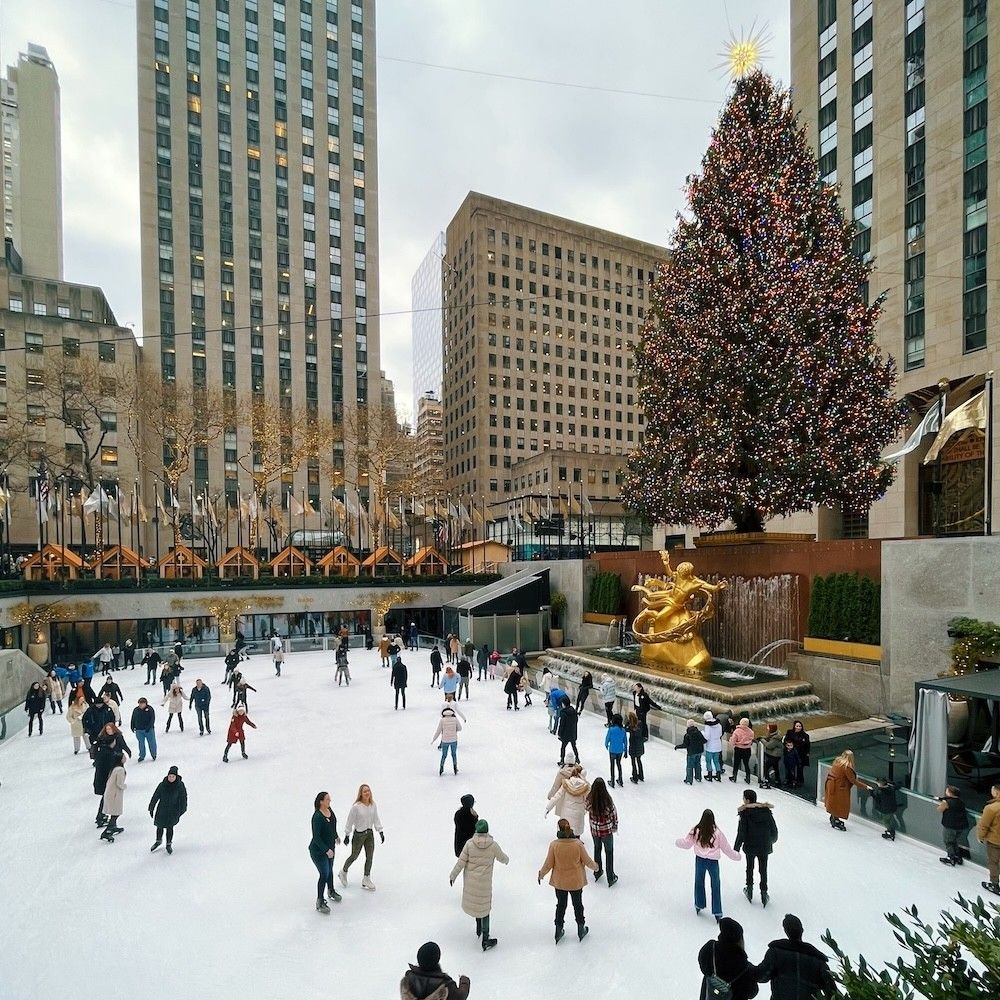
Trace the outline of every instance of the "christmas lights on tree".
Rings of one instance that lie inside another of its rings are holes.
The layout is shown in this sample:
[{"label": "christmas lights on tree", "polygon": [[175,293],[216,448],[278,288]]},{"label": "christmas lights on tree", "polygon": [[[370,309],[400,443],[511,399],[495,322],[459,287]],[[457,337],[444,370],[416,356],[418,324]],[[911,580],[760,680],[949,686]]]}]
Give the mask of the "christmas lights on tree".
[{"label": "christmas lights on tree", "polygon": [[852,253],[853,227],[845,219],[834,189],[820,184],[816,161],[792,110],[789,94],[758,69],[736,81],[702,163],[702,175],[688,178],[688,215],[679,217],[672,244],[672,259],[660,268],[651,290],[649,310],[636,352],[639,394],[646,421],[643,443],[630,458],[626,488],[631,507],[660,522],[715,528],[731,520],[738,531],[761,531],[766,520],[823,504],[861,513],[886,492],[894,471],[878,459],[906,422],[906,403],[895,398],[896,365],[878,349],[874,333],[883,298],[865,301],[871,264]]}]

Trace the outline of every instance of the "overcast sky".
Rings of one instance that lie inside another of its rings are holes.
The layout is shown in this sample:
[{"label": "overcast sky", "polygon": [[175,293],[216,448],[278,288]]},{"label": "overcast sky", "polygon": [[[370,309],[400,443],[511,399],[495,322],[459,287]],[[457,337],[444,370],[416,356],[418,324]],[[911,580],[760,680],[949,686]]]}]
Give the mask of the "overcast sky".
[{"label": "overcast sky", "polygon": [[[788,0],[515,0],[377,0],[382,366],[394,381],[401,410],[410,410],[409,281],[439,230],[443,230],[469,190],[476,190],[654,242],[666,243],[681,201],[684,177],[697,169],[728,84],[719,67],[726,38],[756,23],[766,25],[770,38],[766,69],[788,81]],[[45,46],[56,65],[62,88],[65,267],[67,279],[103,286],[120,322],[141,327],[135,53],[135,5],[149,0],[0,0],[0,55],[6,67],[29,40]],[[571,87],[511,79],[491,74],[576,84]],[[456,72],[398,60],[457,67],[482,73]],[[585,86],[660,96],[602,92]]]}]

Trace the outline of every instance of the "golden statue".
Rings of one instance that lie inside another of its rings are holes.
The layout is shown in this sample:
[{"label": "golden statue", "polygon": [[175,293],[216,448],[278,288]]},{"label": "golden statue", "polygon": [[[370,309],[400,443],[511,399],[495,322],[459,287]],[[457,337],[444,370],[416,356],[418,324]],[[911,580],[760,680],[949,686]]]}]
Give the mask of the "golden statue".
[{"label": "golden statue", "polygon": [[[726,587],[726,582],[711,584],[695,575],[691,562],[681,562],[675,571],[671,568],[669,552],[660,551],[665,576],[648,578],[644,585],[634,585],[631,590],[643,594],[642,609],[631,624],[635,639],[641,646],[641,660],[647,666],[673,673],[700,678],[708,674],[712,667],[712,658],[705,645],[700,633],[702,623],[712,618],[715,612],[714,594]],[[691,599],[698,597],[705,599],[700,606],[690,607]]]}]

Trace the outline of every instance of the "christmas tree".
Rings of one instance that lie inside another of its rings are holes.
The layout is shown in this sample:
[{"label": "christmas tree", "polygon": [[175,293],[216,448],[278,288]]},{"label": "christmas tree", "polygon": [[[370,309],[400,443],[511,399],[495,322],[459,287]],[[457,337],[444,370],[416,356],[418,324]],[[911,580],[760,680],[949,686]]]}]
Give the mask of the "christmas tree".
[{"label": "christmas tree", "polygon": [[879,351],[873,332],[883,300],[865,301],[871,264],[852,253],[853,226],[846,221],[833,189],[820,183],[816,161],[792,110],[790,96],[757,69],[736,82],[713,135],[699,175],[688,178],[689,215],[679,217],[670,261],[658,271],[636,354],[640,400],[646,420],[643,442],[630,458],[626,489],[632,506],[657,521],[714,528],[731,519],[739,531],[760,531],[766,519],[824,504],[862,513],[886,492],[894,472],[878,458],[906,421],[906,404],[893,398],[897,367]]}]

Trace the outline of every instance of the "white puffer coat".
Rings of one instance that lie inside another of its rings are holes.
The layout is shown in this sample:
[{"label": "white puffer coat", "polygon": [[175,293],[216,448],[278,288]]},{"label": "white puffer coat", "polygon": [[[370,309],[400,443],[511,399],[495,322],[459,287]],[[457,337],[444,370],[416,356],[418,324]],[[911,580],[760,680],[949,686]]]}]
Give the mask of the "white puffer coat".
[{"label": "white puffer coat", "polygon": [[602,681],[600,687],[600,693],[603,703],[614,702],[616,698],[615,682],[610,677],[605,677]]},{"label": "white puffer coat", "polygon": [[583,832],[586,813],[586,799],[591,785],[581,776],[574,776],[567,779],[563,779],[557,792],[549,801],[546,810],[546,815],[553,810],[560,819],[567,819],[574,833],[579,835]]},{"label": "white puffer coat", "polygon": [[182,688],[174,686],[163,700],[162,704],[168,706],[168,712],[172,714],[181,714],[184,708],[185,700],[186,696]]},{"label": "white puffer coat", "polygon": [[457,742],[457,734],[462,728],[461,722],[459,722],[454,713],[450,708],[445,708],[443,712],[431,741],[432,743],[439,739],[441,743],[446,743]]},{"label": "white puffer coat", "polygon": [[[558,769],[556,775],[546,798],[550,799],[558,793],[562,781],[571,777],[574,769],[578,765],[574,763],[568,764]],[[586,769],[580,767],[580,776],[585,779],[587,775]],[[567,756],[571,756],[569,752]]]},{"label": "white puffer coat", "polygon": [[722,751],[722,725],[717,721],[710,723],[706,723],[702,729],[702,733],[706,741],[705,752],[718,753]]},{"label": "white puffer coat", "polygon": [[494,863],[498,861],[504,865],[508,864],[509,859],[489,833],[476,833],[465,845],[450,875],[452,883],[460,872],[464,872],[462,904],[463,911],[471,917],[481,918],[490,914],[492,907],[492,887]]}]

